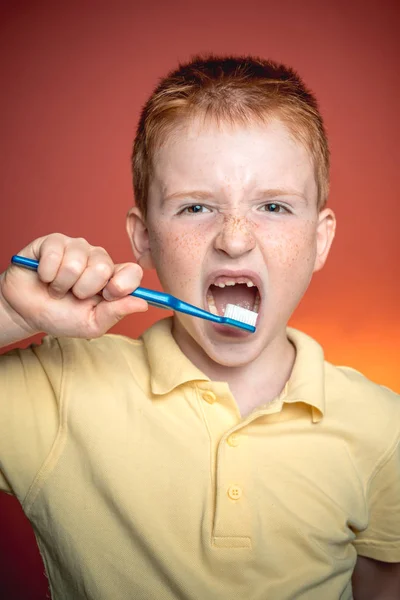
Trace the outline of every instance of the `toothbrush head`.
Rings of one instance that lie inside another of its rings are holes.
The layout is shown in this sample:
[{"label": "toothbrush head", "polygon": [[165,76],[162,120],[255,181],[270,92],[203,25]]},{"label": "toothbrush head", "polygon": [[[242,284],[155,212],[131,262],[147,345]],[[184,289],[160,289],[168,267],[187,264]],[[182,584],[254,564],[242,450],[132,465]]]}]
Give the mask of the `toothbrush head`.
[{"label": "toothbrush head", "polygon": [[[241,307],[236,305],[231,304],[227,304],[225,310],[224,315],[224,319],[228,319],[236,322],[234,326],[240,327],[254,332],[257,319],[258,313]],[[251,327],[246,327],[246,325]]]}]

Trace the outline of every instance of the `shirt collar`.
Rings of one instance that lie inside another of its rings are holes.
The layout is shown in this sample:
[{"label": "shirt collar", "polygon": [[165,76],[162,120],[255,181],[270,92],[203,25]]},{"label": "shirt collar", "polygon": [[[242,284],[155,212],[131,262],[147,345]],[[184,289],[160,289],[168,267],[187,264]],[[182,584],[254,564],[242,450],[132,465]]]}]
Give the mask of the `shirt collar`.
[{"label": "shirt collar", "polygon": [[175,341],[171,333],[172,325],[172,318],[168,317],[157,322],[151,327],[143,333],[142,338],[146,348],[150,369],[150,383],[152,394],[159,395],[165,394],[182,384],[192,381],[200,380],[205,381],[211,380],[191,362],[181,350]]},{"label": "shirt collar", "polygon": [[288,339],[292,342],[296,349],[296,358],[291,375],[285,387],[283,397],[284,403],[304,402],[312,407],[313,422],[317,422],[321,420],[325,411],[325,366],[323,349],[316,341],[304,333],[293,328],[287,327],[287,333]]},{"label": "shirt collar", "polygon": [[[153,394],[158,395],[166,394],[180,385],[193,381],[211,381],[208,377],[194,365],[183,353],[175,341],[171,333],[172,323],[172,318],[168,317],[157,322],[142,334],[142,338],[146,348],[150,369],[150,385]],[[284,389],[279,397],[284,403],[291,403],[302,402],[311,406],[312,410],[313,421],[318,422],[324,414],[325,405],[324,356],[321,346],[309,336],[295,329],[287,327],[287,338],[292,342],[296,349],[296,356],[291,375]]]}]

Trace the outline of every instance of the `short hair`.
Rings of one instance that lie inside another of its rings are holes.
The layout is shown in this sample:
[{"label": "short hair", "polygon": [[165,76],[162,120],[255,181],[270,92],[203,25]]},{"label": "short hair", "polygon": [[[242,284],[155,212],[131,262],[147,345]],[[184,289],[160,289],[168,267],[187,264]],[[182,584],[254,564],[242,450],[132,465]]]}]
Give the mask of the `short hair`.
[{"label": "short hair", "polygon": [[202,116],[206,119],[240,125],[247,125],[257,122],[266,122],[277,118],[286,126],[293,137],[305,146],[312,160],[318,193],[317,206],[320,211],[325,206],[329,191],[329,150],[326,132],[316,98],[293,69],[273,61],[249,56],[222,56],[195,56],[190,62],[181,65],[162,79],[142,109],[134,142],[132,157],[133,185],[136,204],[146,219],[149,186],[152,174],[154,153],[179,124],[192,117]]}]

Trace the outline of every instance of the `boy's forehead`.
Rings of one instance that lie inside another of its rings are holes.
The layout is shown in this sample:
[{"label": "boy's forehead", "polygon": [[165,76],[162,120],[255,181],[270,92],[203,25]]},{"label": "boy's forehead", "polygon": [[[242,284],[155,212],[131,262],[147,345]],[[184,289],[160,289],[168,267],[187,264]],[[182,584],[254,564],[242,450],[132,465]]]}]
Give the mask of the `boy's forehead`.
[{"label": "boy's forehead", "polygon": [[264,142],[267,146],[271,143],[285,143],[292,146],[296,146],[300,143],[293,137],[288,127],[278,117],[272,117],[267,121],[263,120],[240,123],[219,120],[197,116],[198,117],[181,119],[168,128],[167,134],[159,136],[161,142],[154,154],[189,144],[200,146],[202,142],[217,142],[248,139],[259,144]]},{"label": "boy's forehead", "polygon": [[228,182],[242,186],[264,186],[280,188],[283,186],[294,187],[300,192],[309,195],[316,191],[314,167],[309,153],[305,146],[293,138],[288,128],[276,118],[268,123],[251,123],[247,125],[239,125],[228,123],[205,122],[199,118],[177,124],[154,154],[153,163],[153,174],[150,185],[164,195],[176,192],[176,188],[187,183],[191,185],[223,185]]}]

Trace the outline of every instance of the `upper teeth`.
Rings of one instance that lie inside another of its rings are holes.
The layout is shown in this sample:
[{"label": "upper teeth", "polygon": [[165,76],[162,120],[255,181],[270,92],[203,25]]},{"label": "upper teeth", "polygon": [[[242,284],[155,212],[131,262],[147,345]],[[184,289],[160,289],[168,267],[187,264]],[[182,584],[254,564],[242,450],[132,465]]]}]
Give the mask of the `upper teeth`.
[{"label": "upper teeth", "polygon": [[223,288],[226,286],[233,286],[237,284],[246,284],[248,288],[249,287],[253,287],[255,284],[250,280],[246,278],[239,278],[241,279],[235,281],[233,280],[226,280],[223,282],[217,282],[213,285]]}]

